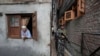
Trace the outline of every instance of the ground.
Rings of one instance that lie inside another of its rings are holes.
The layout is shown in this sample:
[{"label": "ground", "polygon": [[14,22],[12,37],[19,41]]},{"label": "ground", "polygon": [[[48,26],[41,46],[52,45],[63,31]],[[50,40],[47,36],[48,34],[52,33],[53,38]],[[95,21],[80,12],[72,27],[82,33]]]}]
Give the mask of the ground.
[{"label": "ground", "polygon": [[[55,41],[53,36],[52,35],[51,41],[52,45],[51,43],[51,56],[57,56],[55,45]],[[64,55],[67,56],[71,56],[66,48],[65,51]]]}]

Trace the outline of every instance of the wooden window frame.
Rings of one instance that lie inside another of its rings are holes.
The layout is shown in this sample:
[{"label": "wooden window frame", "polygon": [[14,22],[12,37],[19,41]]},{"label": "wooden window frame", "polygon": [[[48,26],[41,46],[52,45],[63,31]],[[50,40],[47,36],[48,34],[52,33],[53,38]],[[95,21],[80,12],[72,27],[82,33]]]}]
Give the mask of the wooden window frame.
[{"label": "wooden window frame", "polygon": [[[37,13],[36,12],[32,14],[32,38],[30,39],[38,40],[38,36],[37,23]],[[6,15],[7,17],[7,23],[8,27],[8,33],[7,34],[8,38],[15,39],[21,39],[21,19],[23,18],[19,18],[20,23],[19,21],[20,26],[19,24],[20,31],[19,29],[20,36],[18,37],[11,37],[10,34],[10,30],[9,29],[12,27],[9,26],[10,24],[9,20],[11,16],[15,16],[18,14],[8,14]],[[19,14],[17,15],[21,16],[21,14]],[[26,12],[25,14],[27,14]],[[34,24],[35,24],[35,25],[34,26]],[[34,28],[33,29],[33,27],[34,27]]]},{"label": "wooden window frame", "polygon": [[[64,14],[64,21],[63,19],[59,19],[59,24],[62,25],[66,23],[68,21],[76,19],[85,14],[85,0],[76,0],[73,4]],[[59,1],[60,1],[61,0],[59,0]],[[59,2],[59,4],[60,4],[60,3]],[[69,14],[68,15],[68,13],[69,13]],[[69,15],[70,15],[70,16],[69,17]],[[64,22],[64,23],[63,24],[63,22]]]},{"label": "wooden window frame", "polygon": [[33,23],[32,26],[33,38],[34,39],[37,41],[38,39],[38,34],[37,21],[37,12],[36,12],[31,16],[33,17],[32,22]]},{"label": "wooden window frame", "polygon": [[[71,20],[75,18],[75,14],[73,10],[68,10],[70,11],[66,11],[64,15],[64,20],[67,21]],[[68,19],[67,16],[66,17],[67,13],[70,13],[70,17]]]},{"label": "wooden window frame", "polygon": [[85,12],[85,0],[77,0],[77,15],[78,17],[82,16]]}]

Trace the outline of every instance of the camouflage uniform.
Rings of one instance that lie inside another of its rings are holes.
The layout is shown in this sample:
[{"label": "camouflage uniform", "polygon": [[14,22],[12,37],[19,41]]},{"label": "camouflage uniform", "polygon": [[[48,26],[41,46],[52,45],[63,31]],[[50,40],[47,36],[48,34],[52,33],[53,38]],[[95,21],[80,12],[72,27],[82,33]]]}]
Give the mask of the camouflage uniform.
[{"label": "camouflage uniform", "polygon": [[[66,35],[66,30],[62,29],[64,30],[60,29],[58,29],[57,33],[58,37],[58,41],[57,45],[58,43],[57,47],[58,51],[57,49],[57,56],[64,56],[64,46],[65,42],[66,38],[65,40],[66,36],[65,38]],[[62,36],[63,33],[65,35],[64,38],[62,38],[63,34]]]}]

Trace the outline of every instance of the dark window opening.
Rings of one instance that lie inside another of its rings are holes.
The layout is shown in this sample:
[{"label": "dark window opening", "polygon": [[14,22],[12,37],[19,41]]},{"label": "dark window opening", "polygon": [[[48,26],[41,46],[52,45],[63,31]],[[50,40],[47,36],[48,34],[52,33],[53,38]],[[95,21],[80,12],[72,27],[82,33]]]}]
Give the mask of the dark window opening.
[{"label": "dark window opening", "polygon": [[[32,38],[33,37],[32,34],[32,15],[30,14],[25,14],[21,15],[21,18],[25,20],[25,22],[26,22],[24,26],[26,26],[29,31],[30,31],[31,37]],[[22,24],[21,26],[23,26]]]},{"label": "dark window opening", "polygon": [[32,36],[32,17],[30,17],[30,19],[28,23],[27,27],[29,30]]}]

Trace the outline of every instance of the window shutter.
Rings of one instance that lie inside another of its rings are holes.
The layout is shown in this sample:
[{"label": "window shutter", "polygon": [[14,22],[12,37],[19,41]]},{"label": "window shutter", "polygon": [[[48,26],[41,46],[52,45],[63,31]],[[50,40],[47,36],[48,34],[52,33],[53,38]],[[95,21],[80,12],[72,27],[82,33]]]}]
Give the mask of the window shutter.
[{"label": "window shutter", "polygon": [[33,14],[33,18],[32,21],[33,19],[32,23],[32,27],[33,35],[33,39],[37,40],[38,36],[37,25],[37,14],[36,12],[34,16]]},{"label": "window shutter", "polygon": [[75,18],[75,14],[73,10],[68,10],[70,11],[66,11],[64,15],[64,20],[66,21],[71,20]]},{"label": "window shutter", "polygon": [[11,15],[6,17],[8,17],[7,21],[8,19],[8,37],[13,38],[20,38],[21,34],[20,31],[21,30],[20,27],[21,24],[20,23],[21,16],[19,15],[13,15],[11,16]]},{"label": "window shutter", "polygon": [[82,16],[80,15],[84,14],[85,10],[85,1],[83,0],[78,0],[78,6],[77,7],[78,11],[76,12],[78,12],[78,16]]}]

